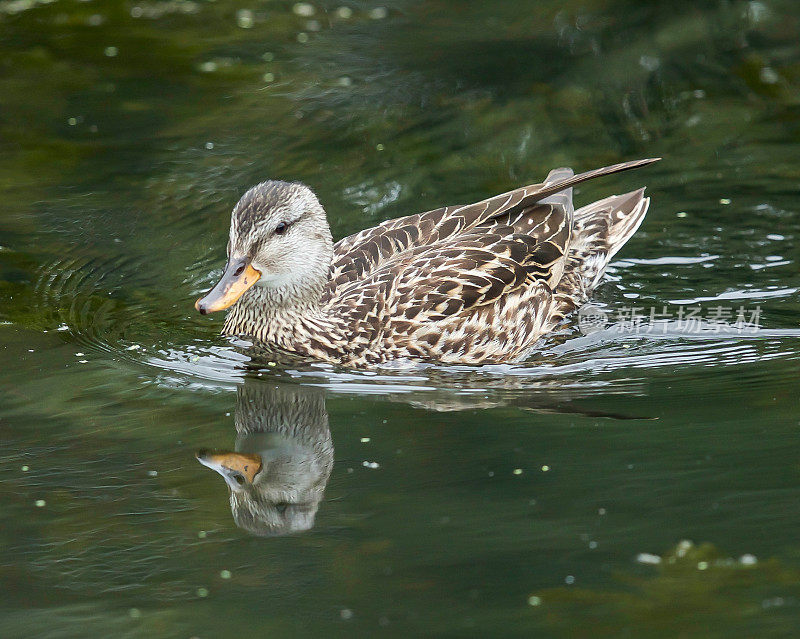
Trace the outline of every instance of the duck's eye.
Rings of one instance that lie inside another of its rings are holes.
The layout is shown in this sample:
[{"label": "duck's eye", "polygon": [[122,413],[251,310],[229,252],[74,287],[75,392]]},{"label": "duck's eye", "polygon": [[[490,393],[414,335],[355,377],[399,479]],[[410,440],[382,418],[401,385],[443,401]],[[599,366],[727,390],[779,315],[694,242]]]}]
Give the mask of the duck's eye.
[{"label": "duck's eye", "polygon": [[276,227],[274,232],[278,235],[282,235],[287,230],[288,226],[289,225],[285,222],[280,222]]},{"label": "duck's eye", "polygon": [[245,483],[245,479],[243,476],[239,474],[234,474],[234,479],[239,485],[243,485]]}]

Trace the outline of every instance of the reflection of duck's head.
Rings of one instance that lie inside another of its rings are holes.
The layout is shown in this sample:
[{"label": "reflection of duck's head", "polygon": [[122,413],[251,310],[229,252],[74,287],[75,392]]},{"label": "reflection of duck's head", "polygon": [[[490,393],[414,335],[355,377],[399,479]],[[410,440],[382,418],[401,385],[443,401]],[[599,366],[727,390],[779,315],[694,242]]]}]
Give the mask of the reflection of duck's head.
[{"label": "reflection of duck's head", "polygon": [[277,386],[250,379],[238,392],[235,419],[237,434],[236,451],[198,451],[197,456],[199,462],[218,472],[229,487],[231,508],[236,524],[249,532],[259,535],[279,535],[300,532],[311,528],[333,465],[333,448],[322,391],[313,388],[293,386]]}]

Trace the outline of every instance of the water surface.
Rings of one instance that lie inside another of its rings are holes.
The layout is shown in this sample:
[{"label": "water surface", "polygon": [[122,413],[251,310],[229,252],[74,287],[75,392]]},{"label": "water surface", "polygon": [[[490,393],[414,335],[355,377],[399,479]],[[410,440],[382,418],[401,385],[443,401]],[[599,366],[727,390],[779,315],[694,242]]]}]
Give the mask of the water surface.
[{"label": "water surface", "polygon": [[[800,10],[789,0],[659,3],[627,0],[349,3],[0,0],[0,434],[0,636],[48,637],[411,636],[791,637],[800,621],[800,465],[798,211],[800,119]],[[353,372],[327,366],[254,366],[242,344],[219,337],[221,319],[196,316],[191,303],[221,273],[230,209],[244,189],[267,177],[302,180],[317,190],[337,238],[394,216],[475,200],[534,181],[559,164],[585,170],[621,160],[663,155],[658,165],[581,186],[578,204],[646,185],[653,204],[644,225],[613,263],[594,303],[609,321],[586,335],[575,319],[544,341],[530,361],[515,366],[390,368]],[[247,500],[231,501],[225,481],[196,461],[199,449],[260,453],[269,463],[269,480]]]}]

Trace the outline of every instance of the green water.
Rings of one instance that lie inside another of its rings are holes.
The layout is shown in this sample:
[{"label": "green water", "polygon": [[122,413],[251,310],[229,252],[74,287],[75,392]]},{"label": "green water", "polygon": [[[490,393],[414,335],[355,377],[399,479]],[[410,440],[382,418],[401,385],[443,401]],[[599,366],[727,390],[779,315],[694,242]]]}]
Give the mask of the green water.
[{"label": "green water", "polygon": [[[0,0],[0,637],[43,637],[433,636],[438,637],[791,637],[800,623],[800,354],[798,246],[800,235],[800,9],[794,0],[644,2],[633,0],[335,3],[149,1]],[[328,367],[250,367],[242,347],[218,336],[222,318],[197,316],[191,304],[221,273],[230,209],[245,188],[267,177],[304,180],[318,192],[337,238],[394,216],[475,200],[537,180],[559,164],[585,170],[622,160],[663,155],[660,164],[586,185],[575,194],[579,204],[646,184],[653,203],[643,226],[612,264],[596,302],[617,322],[585,336],[573,321],[524,364],[502,367],[436,367],[349,372]],[[262,453],[271,473],[257,518],[230,504],[226,482],[194,459],[199,448]],[[634,306],[673,314],[651,331],[620,330],[622,309]],[[758,315],[758,326],[742,330],[709,321],[718,306]],[[674,316],[698,306],[703,330],[688,331]]]}]

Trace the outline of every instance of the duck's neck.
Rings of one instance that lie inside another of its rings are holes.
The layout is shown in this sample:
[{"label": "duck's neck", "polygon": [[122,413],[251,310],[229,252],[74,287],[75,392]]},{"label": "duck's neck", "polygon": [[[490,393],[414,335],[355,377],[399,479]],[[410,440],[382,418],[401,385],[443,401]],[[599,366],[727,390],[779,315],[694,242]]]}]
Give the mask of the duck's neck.
[{"label": "duck's neck", "polygon": [[307,347],[311,340],[322,334],[329,334],[336,329],[331,320],[322,312],[320,304],[325,282],[314,282],[301,287],[286,285],[278,287],[255,286],[248,290],[229,311],[223,327],[223,334],[255,338],[260,342],[303,355],[309,355]]}]

